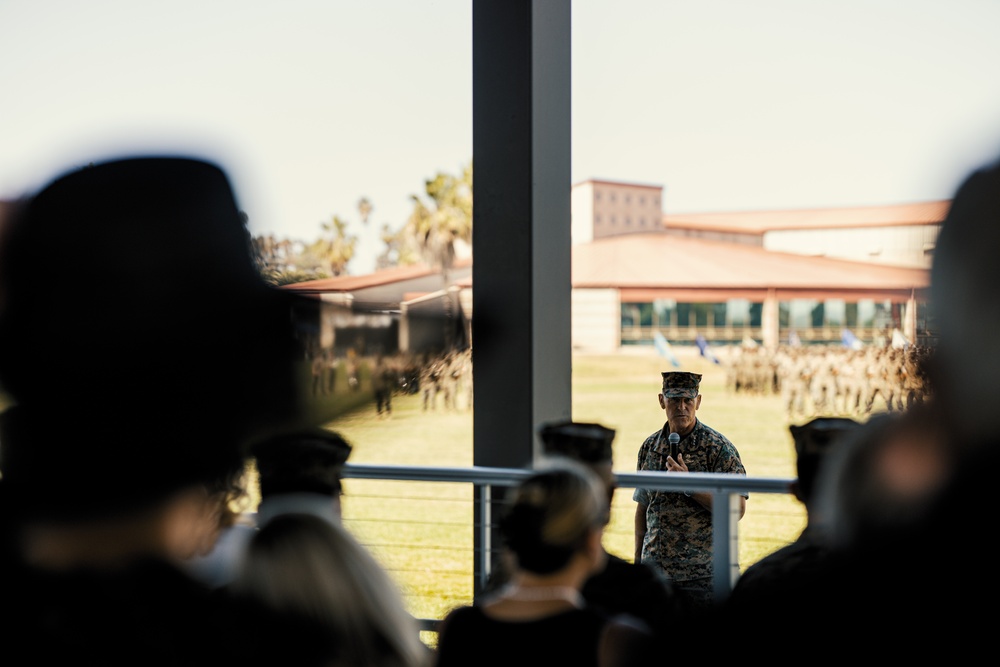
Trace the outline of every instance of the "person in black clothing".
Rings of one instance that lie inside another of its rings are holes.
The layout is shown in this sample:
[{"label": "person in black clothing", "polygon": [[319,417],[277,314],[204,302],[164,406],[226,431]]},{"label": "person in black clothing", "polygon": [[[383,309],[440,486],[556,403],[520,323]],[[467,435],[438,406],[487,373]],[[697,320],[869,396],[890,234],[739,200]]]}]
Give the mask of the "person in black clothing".
[{"label": "person in black clothing", "polygon": [[[671,583],[656,569],[646,564],[632,562],[606,551],[605,565],[585,582],[582,593],[589,602],[599,605],[613,613],[627,613],[647,623],[653,631],[667,628],[672,620],[683,610],[683,599],[675,592]],[[617,485],[613,471],[613,442],[617,432],[601,424],[569,421],[553,421],[542,425],[538,431],[544,453],[550,456],[565,456],[589,466],[604,483],[607,493],[610,522],[610,510]]]},{"label": "person in black clothing", "polygon": [[[651,566],[628,561],[605,550],[602,567],[587,579],[581,591],[588,603],[596,605],[613,614],[627,614],[641,621],[654,630],[667,628],[682,610],[684,604],[675,593],[670,582]],[[605,523],[609,522],[611,504],[616,490],[612,446],[616,431],[597,423],[574,422],[569,420],[544,423],[538,430],[543,452],[550,459],[563,457],[586,465],[602,482],[607,501]],[[498,588],[507,577],[507,566],[502,565],[491,576],[490,591]]]},{"label": "person in black clothing", "polygon": [[[319,634],[259,604],[218,593],[191,578],[175,563],[198,550],[215,480],[240,466],[250,443],[276,430],[311,419],[300,406],[300,339],[294,325],[298,298],[266,285],[257,272],[250,253],[249,234],[224,170],[209,161],[177,156],[135,156],[99,162],[67,172],[18,205],[0,231],[0,386],[12,404],[0,416],[0,588],[3,592],[0,637],[7,664],[47,664],[164,665],[275,664],[323,665],[329,656]],[[146,373],[153,358],[157,372]]]},{"label": "person in black clothing", "polygon": [[[869,420],[821,477],[825,510],[833,510],[832,525],[837,550],[821,570],[790,576],[770,586],[756,614],[726,607],[710,620],[721,627],[738,624],[743,636],[767,636],[778,628],[783,636],[805,638],[829,661],[856,657],[859,645],[898,661],[924,661],[940,640],[936,628],[944,628],[946,651],[955,660],[974,660],[995,645],[995,614],[991,612],[1000,596],[1000,587],[993,573],[996,475],[1000,465],[1000,395],[996,388],[1000,365],[996,336],[1000,315],[998,248],[1000,244],[1000,160],[970,173],[958,188],[938,237],[931,272],[931,326],[939,338],[928,360],[929,400],[900,413]],[[715,659],[746,659],[744,646],[721,644]]]},{"label": "person in black clothing", "polygon": [[565,457],[524,479],[515,490],[510,506],[500,521],[500,528],[506,547],[512,555],[508,580],[499,588],[472,605],[458,607],[449,612],[439,626],[436,667],[476,665],[483,667],[507,667],[520,662],[529,665],[573,665],[577,667],[624,667],[650,664],[653,636],[645,625],[626,615],[613,615],[583,598],[581,591],[584,581],[601,567],[606,554],[601,543],[607,513],[605,489],[590,469]]},{"label": "person in black clothing", "polygon": [[748,567],[737,581],[724,603],[729,605],[746,604],[751,611],[759,595],[767,595],[768,588],[775,580],[787,576],[791,572],[800,572],[821,567],[830,550],[830,537],[819,508],[818,495],[815,491],[822,466],[828,456],[843,440],[844,435],[859,427],[860,423],[850,418],[832,417],[818,417],[802,425],[789,425],[794,446],[797,477],[792,486],[792,493],[806,508],[807,524],[795,541],[768,555]]}]

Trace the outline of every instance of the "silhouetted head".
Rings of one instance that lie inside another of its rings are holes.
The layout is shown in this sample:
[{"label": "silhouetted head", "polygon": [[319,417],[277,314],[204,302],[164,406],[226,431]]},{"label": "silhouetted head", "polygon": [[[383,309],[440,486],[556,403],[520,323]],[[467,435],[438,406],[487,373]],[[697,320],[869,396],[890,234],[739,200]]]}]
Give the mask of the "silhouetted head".
[{"label": "silhouetted head", "polygon": [[951,427],[959,436],[954,442],[972,446],[986,440],[995,440],[1000,433],[1000,405],[997,400],[996,381],[1000,374],[1000,355],[997,351],[996,333],[1000,328],[1000,292],[995,288],[1000,282],[1000,265],[995,252],[1000,245],[1000,161],[969,174],[956,192],[937,238],[931,273],[931,308],[939,339],[929,365],[932,386],[942,401],[945,413],[952,421]]},{"label": "silhouetted head", "polygon": [[610,507],[617,484],[613,469],[613,451],[612,446],[616,431],[600,424],[563,420],[544,423],[538,430],[544,454],[549,457],[561,456],[582,463],[594,472],[607,489],[606,493],[608,501],[608,520],[610,520]]},{"label": "silhouetted head", "polygon": [[300,420],[300,386],[295,363],[301,356],[295,325],[296,297],[267,286],[254,268],[248,231],[226,174],[217,165],[197,159],[153,156],[118,159],[71,170],[16,206],[0,235],[0,385],[18,407],[4,417],[0,463],[5,483],[23,495],[25,509],[58,514],[100,513],[160,498],[183,485],[211,480],[238,460],[246,443],[276,427]]},{"label": "silhouetted head", "polygon": [[500,521],[499,526],[507,546],[516,558],[519,567],[529,572],[542,575],[554,573],[566,567],[575,554],[585,552],[594,531],[599,531],[605,523],[606,503],[602,487],[596,476],[587,467],[566,459],[552,462],[550,466],[535,473],[521,482],[513,493],[511,505]]},{"label": "silhouetted head", "polygon": [[836,417],[819,417],[801,425],[790,425],[789,430],[793,439],[796,458],[796,466],[797,476],[795,494],[801,502],[810,506],[821,467],[830,452],[843,440],[845,435],[860,425],[855,419]]}]

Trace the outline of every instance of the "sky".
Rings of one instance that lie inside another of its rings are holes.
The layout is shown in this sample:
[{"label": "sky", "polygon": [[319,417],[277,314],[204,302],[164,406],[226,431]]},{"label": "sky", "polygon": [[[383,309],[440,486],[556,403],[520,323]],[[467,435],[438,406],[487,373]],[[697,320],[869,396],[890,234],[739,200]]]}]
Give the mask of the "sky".
[{"label": "sky", "polygon": [[[226,168],[253,233],[313,241],[335,214],[360,241],[350,274],[372,271],[383,224],[395,231],[403,225],[426,180],[441,172],[457,175],[472,159],[471,0],[0,0],[0,199],[27,195],[61,172],[101,159],[143,152],[198,154]],[[1000,0],[572,0],[572,183],[592,178],[662,185],[664,213],[813,208],[906,203],[950,198],[966,173],[1000,156]],[[364,226],[356,204],[364,196],[375,206]]]}]

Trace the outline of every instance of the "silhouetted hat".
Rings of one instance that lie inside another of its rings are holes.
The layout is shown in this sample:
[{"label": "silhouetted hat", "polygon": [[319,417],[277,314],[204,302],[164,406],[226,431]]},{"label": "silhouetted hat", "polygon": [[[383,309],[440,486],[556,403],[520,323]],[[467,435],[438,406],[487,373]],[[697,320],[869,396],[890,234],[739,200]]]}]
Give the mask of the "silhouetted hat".
[{"label": "silhouetted hat", "polygon": [[833,441],[846,432],[858,426],[859,422],[853,419],[841,417],[819,417],[801,425],[790,424],[789,429],[795,443],[796,453],[800,455],[820,452],[828,448]]},{"label": "silhouetted hat", "polygon": [[685,372],[667,371],[668,372],[661,372],[662,380],[662,392],[664,396],[668,398],[673,397],[694,398],[698,396],[700,383],[703,375],[689,372]]},{"label": "silhouetted hat", "polygon": [[272,436],[255,444],[251,451],[256,460],[262,497],[291,493],[314,493],[333,496],[340,493],[343,468],[353,448],[340,434],[322,427],[314,427]]},{"label": "silhouetted hat", "polygon": [[586,463],[606,462],[612,460],[612,443],[617,432],[600,424],[568,421],[559,421],[543,424],[538,432],[543,445],[544,452],[549,455],[562,455]]},{"label": "silhouetted hat", "polygon": [[246,443],[273,429],[286,428],[306,418],[299,398],[306,393],[296,365],[303,356],[297,324],[303,298],[266,285],[255,267],[247,225],[224,170],[212,163],[187,157],[140,156],[117,159],[71,170],[16,206],[0,231],[0,386],[19,408],[5,422],[0,457],[3,480],[28,495],[23,506],[66,513],[105,512],[160,498],[191,482],[214,477],[238,460]]},{"label": "silhouetted hat", "polygon": [[841,442],[845,434],[860,426],[861,423],[849,418],[837,417],[819,417],[801,425],[790,424],[789,429],[793,439],[796,456],[796,471],[803,494],[808,499],[811,495],[822,463],[835,444]]}]

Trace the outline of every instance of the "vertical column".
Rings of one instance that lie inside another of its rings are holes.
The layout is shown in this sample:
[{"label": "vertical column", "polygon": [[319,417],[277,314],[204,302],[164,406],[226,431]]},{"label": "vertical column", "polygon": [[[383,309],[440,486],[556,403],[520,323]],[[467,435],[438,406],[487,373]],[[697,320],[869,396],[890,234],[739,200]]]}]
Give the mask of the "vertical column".
[{"label": "vertical column", "polygon": [[915,296],[911,291],[911,295],[905,304],[903,315],[903,335],[910,341],[915,344],[917,340],[917,304]]},{"label": "vertical column", "polygon": [[[545,420],[571,417],[571,297],[570,48],[570,0],[473,0],[473,125],[474,207],[473,270],[474,464],[478,466],[526,467],[534,460],[536,425]],[[492,529],[480,520],[486,517],[477,516],[477,530]]]},{"label": "vertical column", "polygon": [[779,308],[776,290],[770,287],[764,301],[762,313],[763,344],[765,349],[772,351],[776,350],[780,343]]}]

